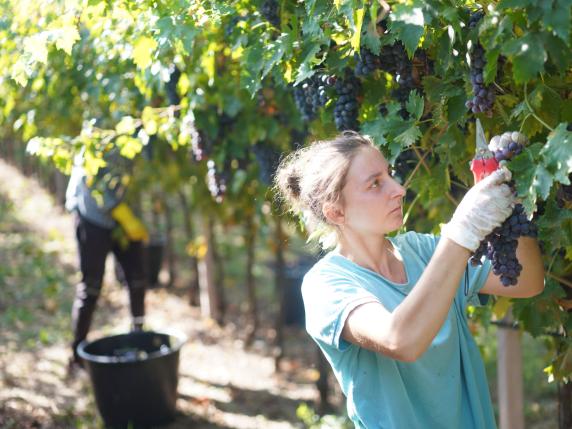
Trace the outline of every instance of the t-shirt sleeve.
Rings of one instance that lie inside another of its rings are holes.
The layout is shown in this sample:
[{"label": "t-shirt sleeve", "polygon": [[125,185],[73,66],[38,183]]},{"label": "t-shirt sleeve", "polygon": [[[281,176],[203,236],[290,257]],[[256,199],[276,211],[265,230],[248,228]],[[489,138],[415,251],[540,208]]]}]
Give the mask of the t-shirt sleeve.
[{"label": "t-shirt sleeve", "polygon": [[302,286],[302,293],[306,317],[306,330],[315,341],[335,348],[342,351],[348,348],[350,343],[341,338],[341,334],[348,316],[357,306],[371,302],[378,302],[377,298],[350,278],[338,273],[322,269],[309,272],[304,278]]},{"label": "t-shirt sleeve", "polygon": [[[481,265],[474,266],[469,262],[466,269],[467,274],[463,276],[461,283],[462,287],[460,293],[464,306],[468,305],[477,306],[485,305],[488,301],[488,295],[479,293],[485,284],[492,267],[491,261],[483,257]],[[468,283],[466,286],[465,283],[468,279]]]}]

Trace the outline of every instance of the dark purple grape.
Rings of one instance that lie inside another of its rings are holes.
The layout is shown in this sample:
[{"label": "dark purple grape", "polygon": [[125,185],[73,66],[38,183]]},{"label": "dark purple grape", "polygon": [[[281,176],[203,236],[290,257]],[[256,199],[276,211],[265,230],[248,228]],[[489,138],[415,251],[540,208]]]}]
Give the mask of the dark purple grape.
[{"label": "dark purple grape", "polygon": [[261,5],[260,12],[267,21],[275,27],[280,27],[280,5],[278,0],[264,0]]},{"label": "dark purple grape", "polygon": [[332,86],[335,82],[335,78],[321,73],[316,73],[316,74],[302,82],[298,86],[294,87],[294,100],[299,112],[305,121],[310,121],[315,118],[320,108],[326,104],[329,98],[327,92],[327,87]]},{"label": "dark purple grape", "polygon": [[360,82],[349,69],[343,79],[338,78],[335,83],[335,89],[338,96],[334,109],[334,120],[336,127],[339,131],[350,130],[359,131],[358,113],[359,105],[357,99],[360,87]]},{"label": "dark purple grape", "polygon": [[516,254],[518,243],[518,238],[524,236],[537,237],[537,229],[535,224],[527,219],[523,205],[517,204],[514,209],[510,217],[505,220],[503,224],[492,232],[480,243],[479,247],[472,257],[470,262],[474,265],[480,264],[482,256],[485,256],[491,260],[494,274],[500,277],[501,283],[505,286],[515,285],[522,270],[522,265],[518,261]]}]

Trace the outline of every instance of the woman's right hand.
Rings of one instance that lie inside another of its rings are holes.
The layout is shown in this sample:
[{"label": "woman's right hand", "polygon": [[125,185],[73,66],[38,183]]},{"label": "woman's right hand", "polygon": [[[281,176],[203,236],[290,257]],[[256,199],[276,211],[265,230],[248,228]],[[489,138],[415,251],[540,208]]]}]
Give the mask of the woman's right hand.
[{"label": "woman's right hand", "polygon": [[516,197],[506,183],[511,177],[510,171],[505,168],[500,168],[479,182],[468,191],[455,211],[450,221],[442,227],[441,235],[451,240],[473,252],[477,249],[481,241],[511,214],[516,202]]}]

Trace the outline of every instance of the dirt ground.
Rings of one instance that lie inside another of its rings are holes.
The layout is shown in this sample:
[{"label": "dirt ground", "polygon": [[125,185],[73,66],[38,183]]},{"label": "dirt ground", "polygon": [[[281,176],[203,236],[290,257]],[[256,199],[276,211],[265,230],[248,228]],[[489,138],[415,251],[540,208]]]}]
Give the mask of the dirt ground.
[{"label": "dirt ground", "polygon": [[[83,373],[71,379],[67,376],[66,365],[69,354],[69,309],[73,293],[73,285],[77,280],[76,255],[72,217],[55,205],[51,196],[44,192],[33,179],[24,177],[12,167],[0,161],[0,196],[17,216],[16,221],[0,224],[0,262],[14,265],[27,257],[10,251],[21,247],[9,246],[23,236],[42,244],[44,253],[48,255],[66,280],[57,297],[45,299],[45,295],[39,295],[35,303],[23,302],[33,316],[16,317],[10,325],[0,328],[0,428],[99,428],[102,423],[97,413],[88,374]],[[199,309],[188,306],[185,290],[150,289],[147,300],[147,327],[153,330],[178,330],[189,338],[180,354],[178,414],[176,420],[164,428],[271,428],[281,429],[303,427],[295,411],[302,402],[314,406],[318,396],[314,383],[318,375],[314,367],[314,347],[304,333],[297,328],[287,332],[286,358],[282,362],[280,373],[275,372],[272,348],[268,345],[273,333],[270,328],[263,329],[249,351],[244,348],[241,320],[236,308],[230,308],[230,322],[221,327],[201,316]],[[127,293],[113,278],[108,260],[108,272],[89,339],[126,331],[129,325]],[[19,296],[12,294],[10,300],[0,298],[0,312],[15,311]],[[5,278],[7,290],[14,291],[17,279],[7,274]]]}]

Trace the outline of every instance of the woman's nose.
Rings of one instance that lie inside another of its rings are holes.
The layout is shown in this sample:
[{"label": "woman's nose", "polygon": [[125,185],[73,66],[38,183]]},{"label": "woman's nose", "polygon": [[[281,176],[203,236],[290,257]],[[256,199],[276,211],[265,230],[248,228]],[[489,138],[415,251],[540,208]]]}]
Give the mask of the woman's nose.
[{"label": "woman's nose", "polygon": [[394,181],[395,187],[394,192],[394,196],[396,196],[403,197],[406,193],[406,188],[400,184],[400,183],[395,180]]}]

